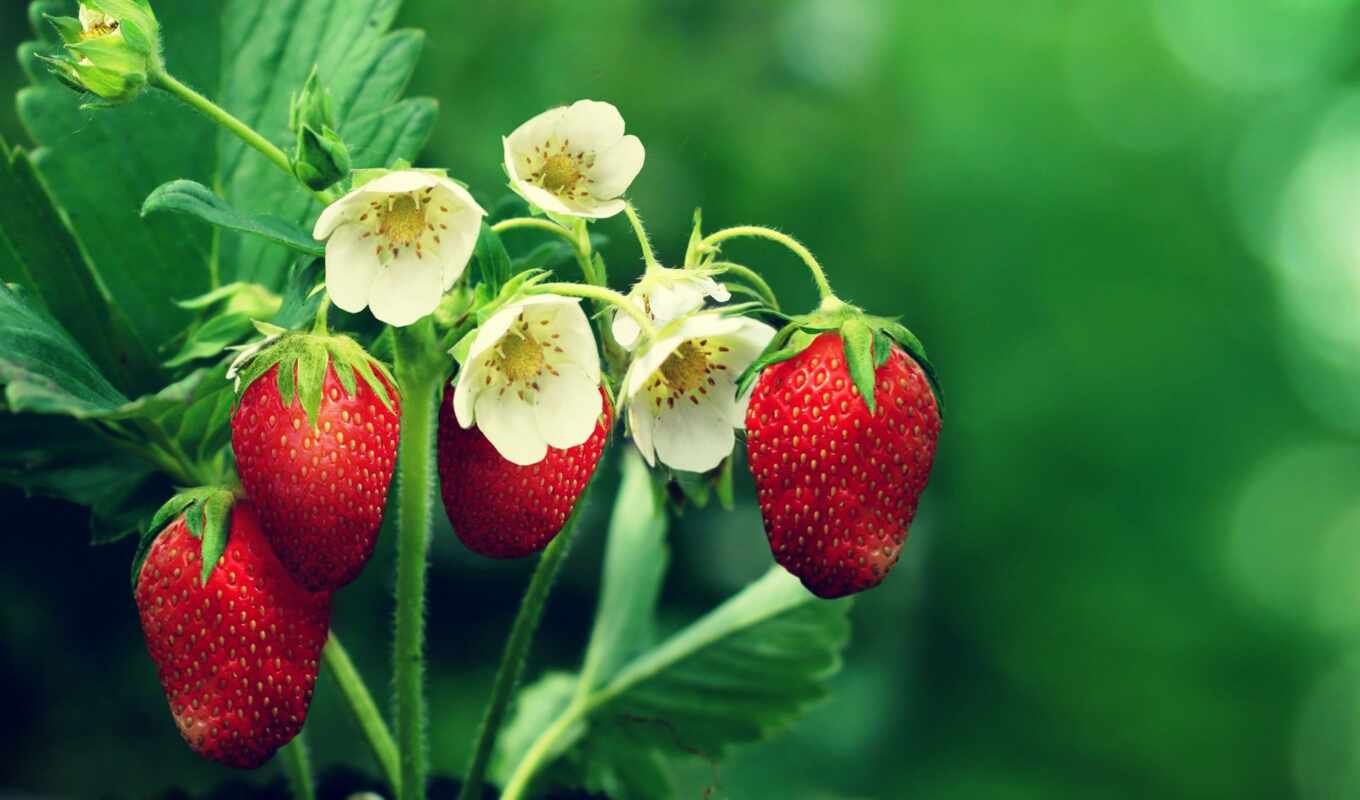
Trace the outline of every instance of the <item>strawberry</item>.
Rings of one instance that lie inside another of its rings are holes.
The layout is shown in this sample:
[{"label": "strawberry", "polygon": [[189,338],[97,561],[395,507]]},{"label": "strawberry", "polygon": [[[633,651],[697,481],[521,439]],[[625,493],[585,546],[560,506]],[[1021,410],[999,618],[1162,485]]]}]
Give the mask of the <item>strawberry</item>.
[{"label": "strawberry", "polygon": [[491,558],[519,558],[544,549],[566,523],[596,469],[613,423],[612,409],[605,392],[602,413],[593,434],[583,444],[565,450],[549,447],[547,457],[535,464],[523,467],[504,459],[478,428],[463,429],[456,419],[453,404],[454,389],[447,390],[440,410],[438,433],[438,464],[443,504],[455,532],[468,549]]},{"label": "strawberry", "polygon": [[[263,537],[253,507],[247,502],[235,503],[227,490],[195,490],[178,496],[163,508],[146,539],[134,571],[134,594],[147,647],[180,733],[195,753],[226,765],[246,769],[260,766],[302,729],[317,678],[319,657],[328,635],[330,592],[310,593],[293,581]],[[170,525],[157,530],[171,515],[178,515]]]},{"label": "strawberry", "polygon": [[242,485],[258,511],[261,526],[280,560],[299,583],[311,590],[338,589],[356,578],[375,548],[394,468],[400,428],[399,403],[392,379],[353,342],[342,337],[291,334],[252,358],[247,369],[248,380],[231,421],[232,445]]},{"label": "strawberry", "polygon": [[834,599],[879,585],[894,565],[932,468],[940,426],[940,412],[925,370],[887,335],[856,322],[841,333],[814,330],[810,343],[792,348],[766,364],[755,384],[746,416],[748,455],[768,538],[775,560],[820,597]]}]

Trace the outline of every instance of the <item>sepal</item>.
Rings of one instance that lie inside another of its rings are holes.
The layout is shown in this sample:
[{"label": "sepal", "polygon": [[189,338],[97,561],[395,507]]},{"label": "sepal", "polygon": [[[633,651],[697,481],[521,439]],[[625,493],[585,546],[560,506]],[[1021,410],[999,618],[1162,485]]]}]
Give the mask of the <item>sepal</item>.
[{"label": "sepal", "polygon": [[266,337],[264,342],[251,346],[254,352],[247,352],[233,365],[231,377],[236,377],[237,404],[246,389],[277,365],[277,386],[283,406],[291,406],[296,399],[303,407],[310,425],[316,428],[327,367],[333,367],[342,386],[351,397],[356,393],[359,379],[363,380],[390,412],[395,407],[387,386],[396,387],[396,381],[386,366],[368,354],[357,342],[346,336],[333,334],[288,332],[266,323],[257,322],[256,326]]},{"label": "sepal", "polygon": [[176,494],[157,511],[142,536],[132,564],[131,581],[134,592],[143,565],[151,547],[162,531],[175,519],[183,515],[190,534],[199,540],[202,563],[200,582],[205,585],[226,548],[230,524],[230,513],[237,497],[232,490],[223,487],[209,486],[184,490]]}]

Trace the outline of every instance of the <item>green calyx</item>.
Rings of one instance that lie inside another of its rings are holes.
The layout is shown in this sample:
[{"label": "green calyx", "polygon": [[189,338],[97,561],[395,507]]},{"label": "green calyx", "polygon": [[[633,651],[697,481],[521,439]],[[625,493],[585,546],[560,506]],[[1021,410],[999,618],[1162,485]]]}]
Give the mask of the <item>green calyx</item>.
[{"label": "green calyx", "polygon": [[150,77],[162,70],[159,25],[149,4],[144,0],[85,0],[81,5],[79,18],[46,16],[64,42],[67,53],[62,56],[41,56],[58,78],[77,91],[88,92],[100,98],[103,105],[121,104],[133,100],[147,84]]},{"label": "green calyx", "polygon": [[140,572],[151,547],[164,528],[182,513],[190,533],[201,542],[202,565],[199,583],[206,585],[212,571],[225,550],[230,526],[230,515],[236,499],[235,491],[224,487],[208,486],[184,490],[176,494],[157,511],[143,535],[133,561],[131,575],[132,588],[135,592]]},{"label": "green calyx", "polygon": [[[291,332],[263,323],[256,323],[256,327],[267,336],[279,337],[256,352],[239,370],[237,403],[245,390],[273,367],[278,366],[277,384],[282,404],[287,407],[300,400],[311,426],[316,429],[327,368],[333,368],[345,392],[351,397],[356,396],[359,378],[363,380],[389,411],[395,410],[388,386],[396,386],[395,380],[385,365],[370,356],[359,344],[349,337],[317,331],[309,333]],[[387,381],[386,386],[378,375]]]},{"label": "green calyx", "polygon": [[877,368],[887,362],[894,345],[899,346],[920,365],[929,380],[942,416],[944,412],[943,397],[935,370],[918,338],[896,318],[874,316],[833,296],[826,299],[815,312],[793,317],[777,333],[760,357],[743,372],[738,381],[738,395],[746,392],[765,368],[792,359],[801,353],[819,336],[828,332],[837,332],[842,340],[848,370],[852,380],[871,413],[876,412],[875,386]]}]

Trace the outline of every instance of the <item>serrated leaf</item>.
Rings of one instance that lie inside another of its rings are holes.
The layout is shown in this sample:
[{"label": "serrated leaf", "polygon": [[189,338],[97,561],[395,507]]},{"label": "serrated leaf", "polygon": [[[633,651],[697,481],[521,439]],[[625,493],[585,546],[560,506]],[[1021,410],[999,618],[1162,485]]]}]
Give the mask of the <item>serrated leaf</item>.
[{"label": "serrated leaf", "polygon": [[876,412],[875,392],[876,372],[873,360],[873,333],[867,324],[859,319],[849,319],[843,326],[840,332],[845,357],[852,382],[865,402],[871,414]]},{"label": "serrated leaf", "polygon": [[151,352],[134,337],[123,309],[111,301],[62,215],[43,186],[28,155],[19,149],[10,150],[0,137],[0,208],[6,209],[0,216],[0,280],[20,283],[63,325],[114,385],[133,393],[155,386],[158,370]]},{"label": "serrated leaf", "polygon": [[88,417],[114,411],[129,401],[114,388],[65,330],[44,311],[14,288],[0,284],[0,384],[4,384],[5,396],[10,410]]},{"label": "serrated leaf", "polygon": [[236,232],[260,237],[270,242],[313,257],[325,256],[325,245],[315,240],[297,225],[267,214],[247,214],[234,209],[205,186],[195,181],[180,179],[158,186],[144,201],[141,212],[143,217],[157,213],[173,212],[190,216],[212,225]]},{"label": "serrated leaf", "polygon": [[[218,97],[219,103],[286,152],[295,138],[289,129],[289,98],[316,66],[321,83],[329,88],[339,132],[351,151],[354,168],[387,167],[395,158],[414,159],[433,127],[437,108],[429,99],[400,100],[423,46],[423,34],[415,30],[387,33],[400,7],[398,0],[232,0],[223,4],[223,52],[228,56]],[[294,180],[225,132],[219,135],[219,171],[213,183],[228,204],[246,214],[270,214],[307,229],[321,208]],[[226,278],[250,280],[277,288],[289,261],[288,254],[259,239],[232,235],[223,238],[222,261]]]}]

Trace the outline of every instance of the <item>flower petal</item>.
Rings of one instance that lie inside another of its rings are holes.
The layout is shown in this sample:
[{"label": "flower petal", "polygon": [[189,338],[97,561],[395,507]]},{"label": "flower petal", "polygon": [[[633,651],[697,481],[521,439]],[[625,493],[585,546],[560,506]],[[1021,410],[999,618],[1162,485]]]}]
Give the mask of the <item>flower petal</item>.
[{"label": "flower petal", "polygon": [[568,205],[556,195],[551,193],[520,178],[512,180],[511,188],[528,202],[549,213],[577,216],[582,216],[579,211]]},{"label": "flower petal", "polygon": [[568,107],[556,126],[556,132],[569,146],[572,151],[593,151],[601,153],[615,146],[624,135],[625,123],[618,109],[610,103],[591,100],[579,100]]},{"label": "flower petal", "polygon": [[611,332],[618,344],[627,350],[631,350],[637,343],[641,333],[641,329],[637,322],[628,314],[621,311],[616,311],[611,326]]},{"label": "flower petal", "polygon": [[633,404],[628,411],[628,428],[635,445],[649,466],[655,466],[656,460],[653,442],[653,430],[657,420],[648,409],[640,407],[640,404]]},{"label": "flower petal", "polygon": [[645,149],[637,136],[629,135],[621,139],[609,149],[599,154],[595,168],[590,173],[594,181],[592,192],[597,198],[604,199],[614,198],[622,194],[630,185],[639,173],[645,163]]},{"label": "flower petal", "polygon": [[434,173],[414,170],[398,170],[375,179],[363,185],[356,191],[366,193],[388,194],[403,193],[438,185],[442,177]]},{"label": "flower petal", "polygon": [[356,222],[367,202],[362,189],[352,191],[326,207],[318,218],[313,231],[313,238],[319,241],[326,240],[340,226],[349,222]]},{"label": "flower petal", "polygon": [[408,248],[395,258],[378,274],[370,289],[369,306],[374,318],[397,327],[407,326],[432,313],[439,304],[442,293],[442,276],[440,267],[431,259],[418,258],[413,249]]},{"label": "flower petal", "polygon": [[654,433],[655,445],[658,459],[673,468],[693,472],[704,472],[717,466],[730,454],[735,443],[735,435],[727,413],[706,399],[697,403],[685,400],[666,410],[657,418]]},{"label": "flower petal", "polygon": [[453,405],[456,419],[461,428],[468,429],[475,423],[475,402],[479,394],[477,383],[481,378],[478,371],[471,363],[460,371],[453,387],[454,393]]},{"label": "flower petal", "polygon": [[539,432],[532,407],[514,391],[501,392],[482,392],[476,400],[475,411],[477,426],[503,457],[512,463],[522,466],[532,465],[542,460],[547,455],[547,443]]},{"label": "flower petal", "polygon": [[326,242],[325,271],[326,287],[332,301],[338,308],[351,313],[362,311],[368,304],[372,285],[381,270],[381,264],[373,248],[362,239],[365,230],[355,223],[338,227]]},{"label": "flower petal", "polygon": [[549,446],[564,450],[580,445],[589,439],[597,425],[602,407],[602,401],[598,382],[590,380],[581,370],[566,367],[556,376],[545,374],[540,380],[540,391],[536,399],[535,408],[538,430]]},{"label": "flower petal", "polygon": [[[590,323],[578,299],[539,294],[540,302],[533,305],[525,304],[525,319],[536,338],[543,340],[542,331],[556,337],[546,340],[555,347],[547,352],[548,362],[555,366],[566,364],[576,367],[593,383],[598,383],[600,376],[599,353]],[[541,302],[545,300],[560,302]]]}]

